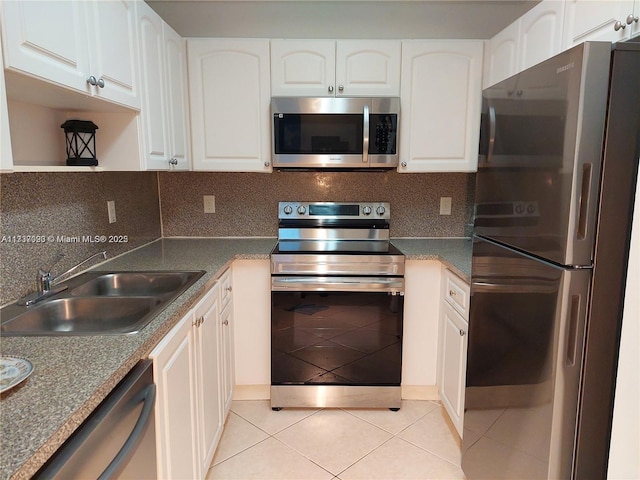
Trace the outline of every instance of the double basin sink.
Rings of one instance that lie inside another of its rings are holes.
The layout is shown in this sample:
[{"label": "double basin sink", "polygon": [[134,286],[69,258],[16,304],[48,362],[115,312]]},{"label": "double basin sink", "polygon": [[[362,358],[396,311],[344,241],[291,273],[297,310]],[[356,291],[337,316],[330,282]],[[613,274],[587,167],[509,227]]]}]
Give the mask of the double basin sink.
[{"label": "double basin sink", "polygon": [[0,310],[0,334],[4,336],[31,335],[98,335],[131,334],[137,333],[149,323],[172,301],[180,295],[203,275],[205,271],[150,271],[146,272],[87,272],[62,283],[67,288],[60,293],[28,307],[12,304]]}]

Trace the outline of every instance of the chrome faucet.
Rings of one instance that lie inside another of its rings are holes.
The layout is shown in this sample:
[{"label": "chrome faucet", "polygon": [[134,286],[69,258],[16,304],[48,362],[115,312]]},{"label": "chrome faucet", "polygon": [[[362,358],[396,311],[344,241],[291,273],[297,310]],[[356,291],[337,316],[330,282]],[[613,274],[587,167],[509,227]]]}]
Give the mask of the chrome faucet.
[{"label": "chrome faucet", "polygon": [[38,290],[24,297],[18,301],[18,305],[25,306],[31,305],[63,291],[69,287],[61,286],[56,288],[52,288],[61,278],[73,272],[86,263],[97,257],[102,256],[105,260],[108,254],[104,251],[91,255],[66,271],[52,278],[51,270],[65,255],[59,252],[48,265],[39,267],[37,275],[37,286]]}]

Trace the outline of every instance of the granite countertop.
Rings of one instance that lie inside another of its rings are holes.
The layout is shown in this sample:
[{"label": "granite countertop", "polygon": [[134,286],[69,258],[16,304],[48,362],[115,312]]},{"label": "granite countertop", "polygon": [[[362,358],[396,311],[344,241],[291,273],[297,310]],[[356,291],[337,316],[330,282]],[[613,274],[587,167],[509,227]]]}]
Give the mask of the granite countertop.
[{"label": "granite countertop", "polygon": [[[98,270],[205,270],[206,274],[156,317],[148,326],[135,335],[118,335],[55,337],[2,337],[0,347],[1,354],[28,358],[34,364],[34,372],[25,382],[2,395],[0,403],[0,440],[1,444],[0,479],[29,479],[99,404],[140,359],[146,358],[158,342],[188,311],[219,277],[234,259],[268,259],[276,238],[164,238],[156,241],[102,264]],[[410,259],[439,260],[467,280],[470,276],[471,262],[471,241],[463,239],[393,239],[392,242]]]}]

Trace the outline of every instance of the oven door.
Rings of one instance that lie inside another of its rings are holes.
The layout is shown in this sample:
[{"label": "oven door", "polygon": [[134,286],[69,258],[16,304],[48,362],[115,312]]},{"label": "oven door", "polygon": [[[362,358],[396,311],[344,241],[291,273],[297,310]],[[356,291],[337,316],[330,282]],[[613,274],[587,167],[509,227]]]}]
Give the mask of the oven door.
[{"label": "oven door", "polygon": [[272,279],[272,299],[271,332],[272,349],[271,378],[272,385],[301,386],[400,386],[401,376],[403,306],[404,281],[402,277],[274,277]]}]

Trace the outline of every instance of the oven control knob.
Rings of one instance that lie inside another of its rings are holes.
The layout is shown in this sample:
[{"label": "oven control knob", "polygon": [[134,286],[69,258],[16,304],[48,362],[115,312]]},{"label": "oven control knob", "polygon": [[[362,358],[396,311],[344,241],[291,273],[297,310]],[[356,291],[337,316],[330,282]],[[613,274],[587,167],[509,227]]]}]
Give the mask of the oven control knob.
[{"label": "oven control knob", "polygon": [[384,214],[386,210],[384,206],[378,206],[376,210],[376,212],[378,215],[382,215]]},{"label": "oven control knob", "polygon": [[303,205],[299,206],[297,210],[298,214],[303,215],[306,213],[306,209],[305,206],[301,206]]},{"label": "oven control knob", "polygon": [[289,215],[293,212],[293,208],[289,205],[286,205],[283,210],[285,214]]},{"label": "oven control knob", "polygon": [[364,206],[362,210],[362,213],[365,215],[370,215],[372,211],[371,207],[369,206]]}]

